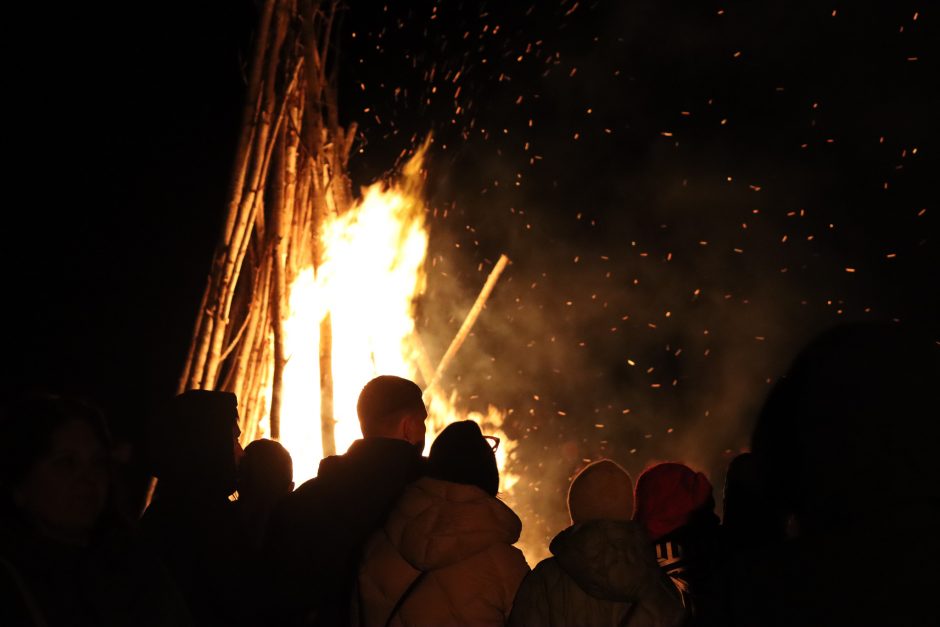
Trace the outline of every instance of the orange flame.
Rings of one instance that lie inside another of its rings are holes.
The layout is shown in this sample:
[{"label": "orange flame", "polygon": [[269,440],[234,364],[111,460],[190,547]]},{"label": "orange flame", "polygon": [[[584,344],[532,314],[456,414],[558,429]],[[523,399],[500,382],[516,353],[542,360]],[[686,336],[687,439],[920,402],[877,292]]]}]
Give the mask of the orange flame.
[{"label": "orange flame", "polygon": [[[429,235],[421,193],[423,160],[428,146],[426,142],[405,166],[399,179],[391,185],[377,183],[363,190],[362,197],[351,210],[330,220],[322,229],[323,262],[315,272],[313,266],[301,270],[289,288],[290,314],[284,325],[286,361],[283,378],[280,440],[293,456],[296,484],[314,476],[323,454],[320,431],[319,324],[329,312],[332,324],[332,364],[336,451],[343,452],[361,435],[355,411],[357,397],[364,383],[380,374],[392,374],[419,381],[417,365],[424,355],[414,323],[415,302],[424,292],[427,278],[424,267],[427,254]],[[478,422],[485,433],[499,436],[501,443],[497,452],[502,492],[508,492],[518,478],[504,471],[513,447],[501,429],[505,412],[491,406],[486,414],[461,412],[456,406],[456,393],[448,396],[437,386],[425,394],[430,416],[428,422],[428,443],[452,421],[470,419]]]}]

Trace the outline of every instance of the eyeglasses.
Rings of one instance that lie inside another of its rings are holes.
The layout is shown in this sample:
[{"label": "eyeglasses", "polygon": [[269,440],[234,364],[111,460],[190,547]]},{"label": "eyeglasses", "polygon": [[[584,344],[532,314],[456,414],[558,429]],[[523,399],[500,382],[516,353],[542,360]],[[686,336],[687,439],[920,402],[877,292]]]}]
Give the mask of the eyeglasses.
[{"label": "eyeglasses", "polygon": [[482,437],[487,441],[491,448],[494,453],[496,452],[499,446],[500,442],[500,438],[495,436],[487,435]]}]

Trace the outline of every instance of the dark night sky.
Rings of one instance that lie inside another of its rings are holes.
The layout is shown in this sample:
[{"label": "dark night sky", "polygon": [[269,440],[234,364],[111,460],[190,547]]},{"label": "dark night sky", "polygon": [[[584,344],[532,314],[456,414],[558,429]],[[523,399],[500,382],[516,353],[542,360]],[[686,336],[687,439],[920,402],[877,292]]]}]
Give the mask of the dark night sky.
[{"label": "dark night sky", "polygon": [[[419,325],[432,354],[440,356],[499,253],[510,254],[512,264],[449,378],[467,408],[491,403],[512,410],[508,429],[520,437],[519,468],[561,460],[542,470],[544,507],[559,512],[559,487],[582,460],[608,454],[636,473],[651,459],[684,458],[717,473],[730,453],[746,446],[750,422],[768,387],[803,341],[839,319],[892,318],[936,326],[938,317],[936,166],[936,38],[926,2],[569,2],[355,2],[345,17],[340,80],[342,116],[360,122],[360,151],[352,159],[354,185],[364,185],[392,171],[402,153],[434,131],[428,183],[432,250],[428,296],[419,304]],[[84,7],[10,17],[21,28],[7,59],[7,184],[6,308],[13,342],[5,360],[11,386],[39,383],[89,394],[112,415],[118,433],[134,438],[142,411],[173,391],[220,223],[241,101],[243,64],[255,16],[252,3],[215,1]]]}]

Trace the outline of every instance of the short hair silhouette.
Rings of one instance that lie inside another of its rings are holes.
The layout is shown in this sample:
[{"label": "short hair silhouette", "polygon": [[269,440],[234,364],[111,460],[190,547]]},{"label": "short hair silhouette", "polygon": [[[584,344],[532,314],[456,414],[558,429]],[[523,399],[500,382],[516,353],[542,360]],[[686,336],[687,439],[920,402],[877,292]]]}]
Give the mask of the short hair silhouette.
[{"label": "short hair silhouette", "polygon": [[270,499],[279,497],[291,491],[293,484],[293,468],[291,455],[279,442],[267,439],[260,439],[249,443],[246,447],[238,468],[238,489],[240,498]]},{"label": "short hair silhouette", "polygon": [[420,387],[410,380],[390,375],[382,375],[371,380],[363,388],[357,401],[357,412],[362,432],[365,437],[380,435],[393,428],[404,412],[426,412]]}]

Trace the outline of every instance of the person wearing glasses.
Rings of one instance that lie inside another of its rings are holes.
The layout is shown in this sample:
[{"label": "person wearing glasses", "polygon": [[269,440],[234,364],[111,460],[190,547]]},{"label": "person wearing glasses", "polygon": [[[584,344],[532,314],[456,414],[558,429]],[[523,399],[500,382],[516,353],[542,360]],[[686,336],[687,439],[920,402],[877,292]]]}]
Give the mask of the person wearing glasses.
[{"label": "person wearing glasses", "polygon": [[521,533],[521,521],[509,507],[497,498],[499,475],[495,455],[500,440],[494,436],[484,436],[476,422],[462,421],[447,426],[432,444],[425,475],[406,489],[384,525],[367,545],[359,571],[358,592],[353,601],[354,625],[370,626],[399,625],[506,625],[518,585],[530,570],[521,551],[513,546]]}]

